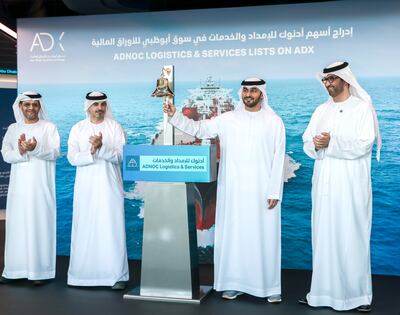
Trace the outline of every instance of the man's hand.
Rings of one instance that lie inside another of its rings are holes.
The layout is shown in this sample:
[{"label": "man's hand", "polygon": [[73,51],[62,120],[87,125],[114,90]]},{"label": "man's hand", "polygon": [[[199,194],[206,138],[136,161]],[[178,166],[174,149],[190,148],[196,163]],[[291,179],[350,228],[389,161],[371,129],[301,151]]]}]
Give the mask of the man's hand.
[{"label": "man's hand", "polygon": [[164,103],[163,109],[164,113],[165,113],[170,117],[171,117],[175,114],[176,110],[176,108],[174,104],[170,103]]},{"label": "man's hand", "polygon": [[26,141],[26,137],[25,134],[21,134],[18,140],[18,148],[21,155],[25,154],[26,152],[25,145],[22,144]]},{"label": "man's hand", "polygon": [[22,155],[29,151],[33,151],[36,147],[37,143],[37,141],[34,136],[32,139],[26,140],[26,136],[25,134],[21,134],[18,140],[18,148],[21,155]]},{"label": "man's hand", "polygon": [[329,146],[330,138],[330,133],[324,132],[322,132],[321,135],[316,136],[313,138],[313,142],[317,150],[326,148]]},{"label": "man's hand", "polygon": [[269,199],[267,200],[268,204],[268,209],[272,209],[277,205],[279,200],[277,199]]},{"label": "man's hand", "polygon": [[89,141],[92,145],[90,150],[92,155],[96,153],[97,150],[101,150],[100,149],[102,146],[102,133],[100,132],[98,136],[96,135],[90,137],[89,140]]},{"label": "man's hand", "polygon": [[31,137],[33,138],[26,141],[22,141],[22,146],[26,148],[24,149],[27,151],[33,151],[36,147],[37,143],[37,139],[36,141],[35,137]]}]

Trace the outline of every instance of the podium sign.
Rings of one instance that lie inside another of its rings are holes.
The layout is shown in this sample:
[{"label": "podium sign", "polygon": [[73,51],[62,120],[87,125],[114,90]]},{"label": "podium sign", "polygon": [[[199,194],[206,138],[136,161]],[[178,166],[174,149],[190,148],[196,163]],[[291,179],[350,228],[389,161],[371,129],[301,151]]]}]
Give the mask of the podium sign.
[{"label": "podium sign", "polygon": [[206,145],[202,146],[196,145],[182,145],[178,146],[160,145],[125,145],[124,150],[123,175],[125,181],[144,181],[167,182],[211,182],[216,180],[216,150],[215,145]]},{"label": "podium sign", "polygon": [[123,176],[124,181],[147,181],[144,191],[144,220],[141,277],[140,285],[124,295],[125,299],[169,301],[189,303],[200,303],[201,299],[212,289],[208,286],[203,286],[199,284],[195,204],[195,187],[194,182],[210,182],[216,180],[216,154],[215,145],[201,146],[171,146],[127,145],[124,147]]}]

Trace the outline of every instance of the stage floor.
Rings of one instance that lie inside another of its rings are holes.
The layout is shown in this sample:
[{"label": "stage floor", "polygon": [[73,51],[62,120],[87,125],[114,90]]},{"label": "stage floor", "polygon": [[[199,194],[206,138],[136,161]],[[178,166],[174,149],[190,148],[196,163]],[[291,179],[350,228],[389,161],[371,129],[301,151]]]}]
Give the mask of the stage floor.
[{"label": "stage floor", "polygon": [[[88,314],[105,315],[111,314],[154,315],[158,314],[173,315],[195,315],[199,314],[216,315],[226,314],[233,315],[309,315],[339,314],[328,308],[311,308],[297,303],[297,299],[305,294],[309,288],[311,272],[302,270],[282,270],[282,291],[283,303],[275,305],[268,304],[265,299],[257,298],[247,295],[243,295],[232,301],[223,300],[220,293],[214,291],[204,299],[201,305],[183,304],[168,302],[161,302],[130,300],[124,300],[122,296],[127,291],[139,284],[140,263],[136,261],[130,261],[130,279],[128,290],[121,292],[113,291],[106,287],[94,288],[74,288],[66,286],[66,279],[69,257],[58,256],[57,261],[57,278],[42,287],[35,287],[28,280],[20,280],[8,285],[0,285],[0,315],[26,314],[59,315],[67,314],[71,315]],[[400,277],[386,276],[373,276],[373,290],[374,294],[372,314],[383,315],[400,315]],[[201,284],[212,285],[213,269],[211,265],[201,265],[200,272]],[[0,221],[0,270],[3,271],[4,237],[4,221]],[[345,314],[362,314],[355,311],[350,311]]]}]

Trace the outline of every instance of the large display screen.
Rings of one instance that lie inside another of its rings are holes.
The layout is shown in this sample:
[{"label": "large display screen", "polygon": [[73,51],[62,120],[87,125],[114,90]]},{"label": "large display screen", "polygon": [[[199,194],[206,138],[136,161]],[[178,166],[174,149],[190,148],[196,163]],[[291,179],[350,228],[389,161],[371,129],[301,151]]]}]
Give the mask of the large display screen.
[{"label": "large display screen", "polygon": [[[150,97],[164,65],[175,65],[175,103],[185,114],[196,119],[206,119],[234,108],[239,100],[238,91],[242,80],[249,77],[259,77],[266,80],[269,104],[282,118],[286,126],[288,166],[282,208],[282,267],[311,269],[311,181],[313,162],[303,151],[302,135],[315,108],[327,100],[328,95],[316,76],[325,66],[336,61],[348,61],[358,80],[371,96],[379,118],[383,140],[381,162],[372,160],[373,201],[373,223],[371,245],[373,273],[400,275],[400,200],[397,184],[400,180],[399,145],[398,128],[400,119],[400,65],[398,61],[400,18],[400,3],[393,1],[378,2],[335,1],[322,3],[201,10],[90,16],[24,19],[18,20],[18,91],[36,90],[42,94],[49,117],[59,127],[62,156],[57,162],[57,254],[69,255],[75,169],[66,159],[68,134],[74,124],[85,117],[84,99],[87,92],[97,90],[107,93],[114,116],[126,130],[128,144],[155,144],[162,133],[162,100]],[[126,228],[129,258],[140,260],[144,211],[140,183],[126,182],[124,186],[125,194]],[[211,261],[214,227],[215,185],[198,185],[199,195],[197,227],[201,261]],[[177,133],[177,144],[197,143],[195,139]]]}]

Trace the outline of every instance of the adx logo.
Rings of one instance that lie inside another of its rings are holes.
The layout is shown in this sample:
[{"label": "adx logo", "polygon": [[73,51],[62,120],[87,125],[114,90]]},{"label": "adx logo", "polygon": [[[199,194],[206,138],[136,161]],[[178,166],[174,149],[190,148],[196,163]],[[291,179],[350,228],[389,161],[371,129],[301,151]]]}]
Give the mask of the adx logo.
[{"label": "adx logo", "polygon": [[[31,52],[36,48],[41,49],[42,52],[46,52],[50,51],[54,48],[55,44],[55,40],[53,35],[49,33],[43,32],[39,32],[41,33],[36,33],[30,49],[30,53]],[[64,48],[61,42],[65,32],[62,32],[58,37],[58,43],[57,43],[61,50],[64,51]]]}]

